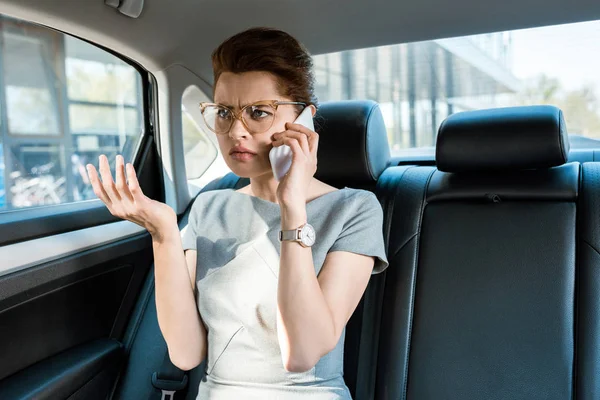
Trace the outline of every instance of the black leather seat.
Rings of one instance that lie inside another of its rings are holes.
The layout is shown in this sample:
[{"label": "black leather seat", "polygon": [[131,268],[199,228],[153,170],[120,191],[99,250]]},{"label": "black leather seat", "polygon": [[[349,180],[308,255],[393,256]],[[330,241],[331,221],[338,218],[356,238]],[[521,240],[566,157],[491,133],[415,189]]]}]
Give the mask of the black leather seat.
[{"label": "black leather seat", "polygon": [[[322,104],[315,118],[315,126],[320,135],[318,155],[318,167],[316,178],[336,187],[341,188],[345,186],[375,191],[378,179],[389,165],[390,153],[386,129],[381,111],[377,103],[370,101],[341,101]],[[344,358],[344,378],[353,398],[360,400],[372,399],[374,392],[378,337],[385,273],[372,276],[366,291],[346,327]]]},{"label": "black leather seat", "polygon": [[436,154],[438,169],[426,167],[394,167],[386,169],[378,184],[378,194],[392,211],[387,218],[389,267],[386,278],[377,373],[376,399],[545,399],[600,399],[600,320],[599,316],[600,272],[600,235],[597,222],[600,215],[600,167],[596,164],[565,163],[568,155],[567,133],[561,111],[549,105],[468,112],[452,115],[440,126]]}]

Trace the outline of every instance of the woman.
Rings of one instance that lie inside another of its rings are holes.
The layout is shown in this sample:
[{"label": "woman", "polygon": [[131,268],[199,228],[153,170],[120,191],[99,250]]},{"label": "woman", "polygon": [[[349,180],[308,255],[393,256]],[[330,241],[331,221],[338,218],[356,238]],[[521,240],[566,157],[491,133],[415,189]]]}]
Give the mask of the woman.
[{"label": "woman", "polygon": [[[128,164],[125,171],[122,157],[117,157],[116,183],[112,178],[106,157],[100,159],[101,184],[93,166],[87,166],[95,192],[115,215],[145,227],[152,236],[155,262],[156,300],[159,326],[166,341],[172,363],[184,370],[195,368],[206,358],[206,374],[200,385],[198,399],[265,399],[272,398],[351,399],[343,378],[343,347],[345,326],[363,294],[371,274],[387,268],[382,233],[382,210],[375,196],[367,191],[345,188],[339,190],[315,179],[319,134],[293,122],[305,106],[316,112],[313,67],[310,55],[296,40],[284,32],[256,27],[232,37],[218,47],[213,54],[214,82],[214,103],[200,105],[206,124],[215,134],[226,163],[237,176],[250,178],[250,185],[238,190],[228,189],[202,193],[193,202],[187,230],[181,240],[175,212],[168,206],[145,197],[141,191],[132,166]],[[274,178],[269,160],[269,150],[285,144],[291,147],[293,154],[292,167],[279,183]],[[305,240],[295,241],[295,230],[301,230]],[[290,238],[286,232],[280,242],[279,231],[291,231]]]}]

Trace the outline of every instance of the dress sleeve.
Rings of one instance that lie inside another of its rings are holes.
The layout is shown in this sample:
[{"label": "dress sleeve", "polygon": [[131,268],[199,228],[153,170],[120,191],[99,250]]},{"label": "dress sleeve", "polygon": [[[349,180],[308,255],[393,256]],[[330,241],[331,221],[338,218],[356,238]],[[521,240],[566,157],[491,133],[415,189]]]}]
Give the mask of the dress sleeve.
[{"label": "dress sleeve", "polygon": [[379,273],[385,270],[389,266],[385,251],[385,246],[383,234],[383,211],[381,206],[375,195],[370,192],[366,191],[357,201],[355,208],[349,213],[348,221],[345,221],[341,232],[329,251],[346,251],[358,254],[375,257],[375,262],[373,274]]},{"label": "dress sleeve", "polygon": [[184,251],[190,249],[197,250],[198,225],[199,213],[201,209],[199,202],[199,195],[194,201],[188,216],[188,223],[183,232],[182,241],[183,249]]}]

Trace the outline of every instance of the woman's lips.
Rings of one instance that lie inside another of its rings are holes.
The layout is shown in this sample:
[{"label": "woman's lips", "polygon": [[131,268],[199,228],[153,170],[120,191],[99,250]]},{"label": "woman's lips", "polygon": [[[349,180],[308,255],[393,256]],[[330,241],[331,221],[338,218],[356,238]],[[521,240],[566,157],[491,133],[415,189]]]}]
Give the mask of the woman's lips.
[{"label": "woman's lips", "polygon": [[231,158],[238,161],[248,161],[252,159],[256,156],[256,154],[245,152],[234,152],[231,154]]}]

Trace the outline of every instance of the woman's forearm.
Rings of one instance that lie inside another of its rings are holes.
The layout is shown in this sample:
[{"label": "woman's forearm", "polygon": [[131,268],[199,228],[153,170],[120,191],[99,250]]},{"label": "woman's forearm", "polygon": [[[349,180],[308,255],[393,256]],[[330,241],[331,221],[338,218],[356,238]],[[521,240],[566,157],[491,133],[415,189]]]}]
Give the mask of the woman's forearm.
[{"label": "woman's forearm", "polygon": [[[311,248],[304,248],[298,243],[284,240],[281,245],[280,265],[277,298],[278,307],[277,320],[278,336],[284,365],[287,370],[296,372],[305,371],[313,367],[321,357],[333,349],[338,335],[335,331],[335,327],[330,309],[324,297],[315,273]],[[282,211],[282,230],[295,229],[306,222],[305,213],[299,212],[286,214]]]},{"label": "woman's forearm", "polygon": [[160,238],[153,238],[153,246],[155,266],[155,285],[157,314],[159,326],[167,344],[171,361],[180,369],[189,370],[201,363],[205,356],[206,331],[200,320],[193,289],[190,279],[179,231],[176,226],[169,232],[163,233]]}]

